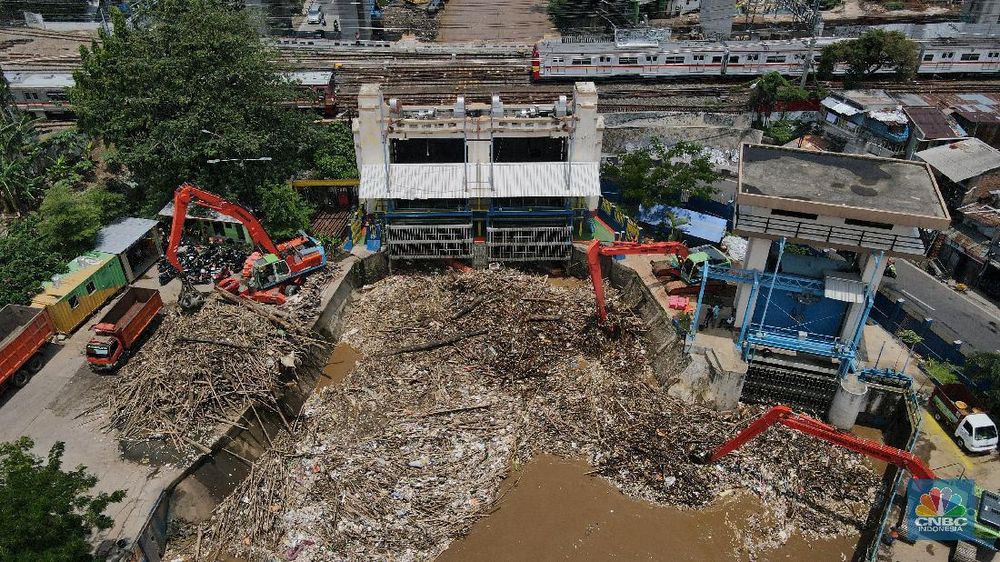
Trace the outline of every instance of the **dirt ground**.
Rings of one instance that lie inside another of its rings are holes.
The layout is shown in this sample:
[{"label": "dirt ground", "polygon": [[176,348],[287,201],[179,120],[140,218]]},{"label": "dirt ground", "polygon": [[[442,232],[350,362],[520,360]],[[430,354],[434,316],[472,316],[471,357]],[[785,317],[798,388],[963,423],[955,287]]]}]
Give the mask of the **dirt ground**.
[{"label": "dirt ground", "polygon": [[546,2],[542,0],[513,0],[502,2],[494,0],[448,0],[438,19],[440,23],[437,42],[492,41],[533,43],[545,35],[557,33],[550,21],[546,12]]}]

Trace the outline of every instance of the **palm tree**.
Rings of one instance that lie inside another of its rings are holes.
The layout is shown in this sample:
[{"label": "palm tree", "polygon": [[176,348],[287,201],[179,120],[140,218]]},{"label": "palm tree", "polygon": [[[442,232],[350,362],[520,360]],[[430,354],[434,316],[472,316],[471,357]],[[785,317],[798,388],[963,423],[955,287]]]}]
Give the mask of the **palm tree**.
[{"label": "palm tree", "polygon": [[32,119],[21,114],[10,121],[0,124],[0,202],[5,213],[19,214],[24,210],[24,206],[37,198],[40,185],[34,166],[38,153],[37,136]]},{"label": "palm tree", "polygon": [[688,218],[679,216],[670,211],[667,211],[665,217],[669,222],[670,231],[668,235],[668,241],[679,241],[683,232],[680,227],[691,222]]}]

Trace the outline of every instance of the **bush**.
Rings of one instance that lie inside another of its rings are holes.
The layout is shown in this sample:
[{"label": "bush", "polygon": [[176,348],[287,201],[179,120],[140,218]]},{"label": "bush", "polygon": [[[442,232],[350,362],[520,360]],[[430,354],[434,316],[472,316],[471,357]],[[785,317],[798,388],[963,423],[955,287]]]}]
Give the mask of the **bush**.
[{"label": "bush", "polygon": [[956,374],[957,367],[949,362],[945,361],[940,361],[933,359],[928,359],[923,363],[923,367],[926,371],[929,374],[941,384],[949,384],[959,381]]},{"label": "bush", "polygon": [[47,240],[49,245],[67,255],[76,255],[90,249],[101,226],[101,213],[92,200],[73,190],[64,184],[59,184],[49,189],[40,207],[40,215],[42,219],[38,226],[39,233]]},{"label": "bush", "polygon": [[278,182],[261,187],[260,194],[260,209],[265,227],[275,241],[281,241],[294,237],[299,230],[305,230],[309,228],[312,214],[314,210],[308,202],[304,200],[292,186],[285,182]]},{"label": "bush", "polygon": [[13,220],[8,226],[8,230],[5,236],[0,237],[0,279],[4,279],[0,286],[0,307],[10,304],[28,305],[34,295],[41,291],[42,282],[49,280],[53,274],[63,273],[66,269],[65,259],[59,252],[53,251],[39,232],[38,226],[39,220],[36,214]]},{"label": "bush", "polygon": [[891,11],[904,10],[904,3],[897,1],[891,1],[884,4],[885,10]]},{"label": "bush", "polygon": [[770,123],[764,130],[764,135],[769,137],[774,140],[776,144],[786,144],[797,137],[800,124],[798,121],[788,120],[783,119]]}]

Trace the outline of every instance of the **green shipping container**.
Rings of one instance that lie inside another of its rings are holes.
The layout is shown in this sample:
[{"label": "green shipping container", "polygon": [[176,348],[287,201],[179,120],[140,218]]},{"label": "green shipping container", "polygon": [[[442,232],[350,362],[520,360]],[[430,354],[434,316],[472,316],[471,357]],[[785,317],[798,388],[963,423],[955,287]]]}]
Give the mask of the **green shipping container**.
[{"label": "green shipping container", "polygon": [[92,314],[112,298],[127,282],[121,263],[114,254],[98,252],[88,252],[76,258],[69,263],[69,272],[59,276],[53,281],[43,283],[43,292],[33,299],[32,305],[46,308],[57,332],[66,334],[74,331]]}]

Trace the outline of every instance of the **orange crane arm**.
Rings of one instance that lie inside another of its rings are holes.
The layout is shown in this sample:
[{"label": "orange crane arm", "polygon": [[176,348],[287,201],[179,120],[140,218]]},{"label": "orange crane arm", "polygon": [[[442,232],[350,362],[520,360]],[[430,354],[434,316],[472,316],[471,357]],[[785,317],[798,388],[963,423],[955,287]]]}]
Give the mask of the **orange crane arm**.
[{"label": "orange crane arm", "polygon": [[166,252],[167,259],[178,272],[183,271],[177,256],[177,252],[181,239],[189,205],[193,203],[237,218],[245,227],[253,242],[267,252],[275,254],[280,252],[266,231],[260,223],[248,210],[217,195],[203,190],[192,184],[186,182],[175,191],[171,233]]},{"label": "orange crane arm", "polygon": [[607,316],[603,278],[600,262],[600,255],[607,256],[645,254],[677,254],[679,262],[685,260],[689,254],[689,249],[681,242],[659,242],[649,243],[627,242],[617,242],[607,246],[601,245],[600,240],[593,240],[587,249],[588,261],[599,317],[602,324],[606,322]]},{"label": "orange crane arm", "polygon": [[916,479],[935,479],[936,475],[922,460],[911,453],[841,431],[821,421],[801,413],[795,413],[787,406],[780,405],[773,407],[733,438],[723,444],[714,451],[696,456],[696,460],[703,463],[712,463],[744,445],[773,425],[779,423],[787,427],[824,440],[839,446],[900,467],[908,471]]}]

